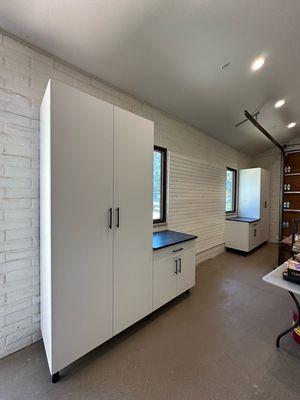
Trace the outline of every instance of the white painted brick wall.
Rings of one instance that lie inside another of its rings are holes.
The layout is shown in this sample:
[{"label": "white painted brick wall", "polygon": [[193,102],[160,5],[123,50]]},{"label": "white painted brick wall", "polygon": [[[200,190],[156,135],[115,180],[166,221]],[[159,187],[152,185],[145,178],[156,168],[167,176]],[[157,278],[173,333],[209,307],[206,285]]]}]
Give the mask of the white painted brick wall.
[{"label": "white painted brick wall", "polygon": [[[39,201],[38,197],[39,173],[38,155],[39,151],[39,107],[48,79],[53,78],[75,87],[90,94],[153,120],[155,124],[155,143],[187,157],[197,158],[206,163],[224,168],[228,166],[241,168],[250,166],[250,158],[191,127],[144,103],[120,91],[75,70],[0,33],[0,150],[1,154],[0,175],[0,308],[0,358],[24,347],[40,339],[39,322],[39,242],[38,238],[39,218]],[[206,257],[213,253],[207,251]],[[206,220],[209,224],[209,214]]]}]

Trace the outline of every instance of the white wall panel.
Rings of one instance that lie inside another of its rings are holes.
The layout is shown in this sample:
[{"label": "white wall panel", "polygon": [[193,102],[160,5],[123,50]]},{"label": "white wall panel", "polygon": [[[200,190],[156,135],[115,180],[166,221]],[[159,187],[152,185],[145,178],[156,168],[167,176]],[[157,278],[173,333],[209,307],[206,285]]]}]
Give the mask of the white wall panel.
[{"label": "white wall panel", "polygon": [[226,168],[218,167],[202,162],[200,160],[175,153],[169,153],[169,194],[168,227],[170,229],[197,235],[196,246],[196,254],[224,243],[225,217],[225,190]]}]

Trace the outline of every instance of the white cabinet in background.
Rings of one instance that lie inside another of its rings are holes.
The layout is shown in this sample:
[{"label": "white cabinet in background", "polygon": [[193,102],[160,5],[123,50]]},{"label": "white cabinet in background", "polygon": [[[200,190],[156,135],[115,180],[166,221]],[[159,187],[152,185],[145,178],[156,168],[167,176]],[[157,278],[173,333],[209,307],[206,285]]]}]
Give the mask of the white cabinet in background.
[{"label": "white cabinet in background", "polygon": [[157,309],[177,296],[186,291],[195,285],[195,239],[188,242],[182,243],[158,250],[154,251],[153,260],[153,310]]},{"label": "white cabinet in background", "polygon": [[238,217],[226,217],[225,228],[225,247],[247,252],[252,250],[268,240],[269,236],[269,208],[270,176],[269,172],[261,168],[251,168],[239,170],[239,186],[238,209]]},{"label": "white cabinet in background", "polygon": [[228,219],[230,220],[226,220],[225,227],[225,239],[226,237],[225,247],[245,252],[248,252],[259,246],[261,244],[266,241],[264,235],[264,228],[262,225],[261,221],[249,222],[244,222]]},{"label": "white cabinet in background", "polygon": [[55,382],[60,370],[152,311],[152,182],[153,122],[138,116],[56,81],[49,81],[40,110],[40,228],[41,250],[40,260],[41,268],[41,328],[50,371]]},{"label": "white cabinet in background", "polygon": [[239,171],[239,180],[238,184],[239,188],[238,207],[238,216],[248,218],[259,219],[265,223],[267,227],[269,220],[269,210],[270,188],[270,173],[262,168],[249,168],[247,169],[243,169]]}]

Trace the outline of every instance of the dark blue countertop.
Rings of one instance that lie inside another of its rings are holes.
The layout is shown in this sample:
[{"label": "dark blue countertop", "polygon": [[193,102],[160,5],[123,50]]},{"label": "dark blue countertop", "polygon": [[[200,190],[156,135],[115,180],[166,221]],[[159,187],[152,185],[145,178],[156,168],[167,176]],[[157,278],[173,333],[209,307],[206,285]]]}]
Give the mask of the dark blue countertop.
[{"label": "dark blue countertop", "polygon": [[229,217],[225,219],[227,220],[239,222],[244,222],[251,223],[261,220],[258,218],[254,218],[240,217],[236,216],[238,217]]},{"label": "dark blue countertop", "polygon": [[163,230],[165,231],[154,232],[153,235],[153,250],[157,250],[174,245],[180,243],[192,240],[197,239],[197,236],[169,230]]}]

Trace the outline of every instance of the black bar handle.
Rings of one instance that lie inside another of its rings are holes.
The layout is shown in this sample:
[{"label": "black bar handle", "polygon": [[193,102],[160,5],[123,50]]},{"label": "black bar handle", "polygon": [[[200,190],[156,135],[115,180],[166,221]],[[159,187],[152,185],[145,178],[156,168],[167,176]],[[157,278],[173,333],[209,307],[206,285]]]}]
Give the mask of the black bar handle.
[{"label": "black bar handle", "polygon": [[182,248],[178,248],[180,249],[174,249],[173,252],[174,253],[178,252],[184,249]]},{"label": "black bar handle", "polygon": [[120,207],[116,208],[116,227],[119,228],[120,226],[120,208],[118,208]]},{"label": "black bar handle", "polygon": [[179,273],[183,272],[182,271],[182,262],[181,258],[177,261],[179,261]]},{"label": "black bar handle", "polygon": [[111,228],[112,230],[112,208],[110,208],[108,212],[109,216],[109,225],[108,225],[110,230]]},{"label": "black bar handle", "polygon": [[178,259],[175,259],[175,274],[178,274]]}]

